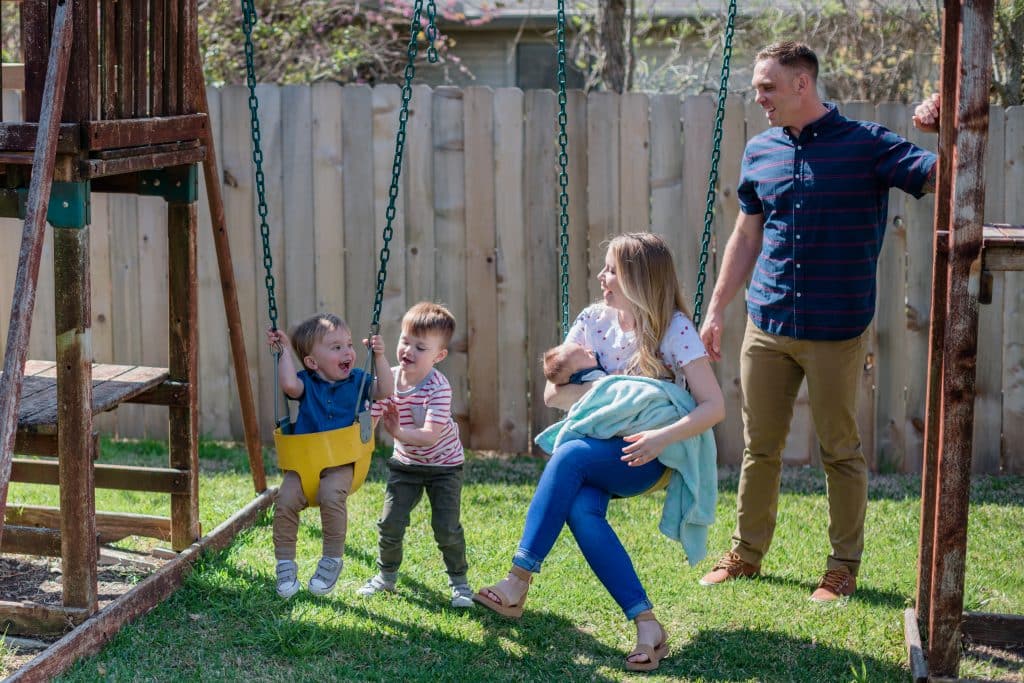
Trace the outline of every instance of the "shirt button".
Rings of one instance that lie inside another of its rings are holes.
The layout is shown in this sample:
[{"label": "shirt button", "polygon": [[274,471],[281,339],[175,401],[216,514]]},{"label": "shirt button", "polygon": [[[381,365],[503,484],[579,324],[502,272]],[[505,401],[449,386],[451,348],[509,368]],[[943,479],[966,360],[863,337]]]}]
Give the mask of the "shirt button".
[{"label": "shirt button", "polygon": [[800,269],[801,268],[801,264],[797,263],[796,266],[797,269]]},{"label": "shirt button", "polygon": [[801,209],[801,204],[796,202],[795,207],[799,209],[800,207]]},{"label": "shirt button", "polygon": [[802,296],[803,295],[799,292],[797,292],[796,295],[798,298]]},{"label": "shirt button", "polygon": [[802,146],[799,145],[795,148],[798,150],[802,150]]}]

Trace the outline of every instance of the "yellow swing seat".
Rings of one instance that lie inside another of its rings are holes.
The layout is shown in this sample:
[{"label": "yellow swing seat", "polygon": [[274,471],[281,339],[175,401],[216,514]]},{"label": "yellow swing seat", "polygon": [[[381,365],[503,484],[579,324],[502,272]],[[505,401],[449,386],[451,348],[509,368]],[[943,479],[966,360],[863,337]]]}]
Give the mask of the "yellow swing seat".
[{"label": "yellow swing seat", "polygon": [[360,437],[360,426],[358,422],[350,426],[321,432],[301,434],[283,434],[280,428],[275,429],[274,436],[279,468],[283,471],[292,471],[299,475],[305,497],[310,507],[317,507],[319,503],[317,498],[321,470],[349,464],[354,464],[353,480],[350,494],[355,493],[364,482],[368,472],[375,443],[373,436],[365,444]]}]

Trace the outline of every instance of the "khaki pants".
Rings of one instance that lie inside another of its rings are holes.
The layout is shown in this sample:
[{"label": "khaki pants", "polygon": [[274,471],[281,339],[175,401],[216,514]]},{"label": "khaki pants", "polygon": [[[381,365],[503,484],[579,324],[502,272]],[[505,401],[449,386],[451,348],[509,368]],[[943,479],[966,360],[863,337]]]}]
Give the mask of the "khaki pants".
[{"label": "khaki pants", "polygon": [[[347,498],[351,489],[354,469],[353,464],[324,469],[321,473],[318,495],[323,533],[323,556],[335,558],[342,556],[347,532]],[[273,538],[276,560],[295,560],[296,542],[299,524],[299,513],[309,505],[303,492],[300,477],[294,472],[286,470],[277,496],[273,524]]]},{"label": "khaki pants", "polygon": [[829,507],[829,535],[832,551],[826,564],[830,570],[844,566],[857,575],[864,544],[864,523],[867,499],[867,464],[863,455],[856,420],[857,392],[864,360],[866,334],[843,341],[812,341],[768,334],[748,320],[741,351],[741,372],[745,449],[739,486],[737,524],[733,537],[733,550],[747,562],[759,566],[770,545],[776,522],[782,460],[781,455],[788,432],[794,404],[802,379],[807,378],[809,400],[826,478]]}]

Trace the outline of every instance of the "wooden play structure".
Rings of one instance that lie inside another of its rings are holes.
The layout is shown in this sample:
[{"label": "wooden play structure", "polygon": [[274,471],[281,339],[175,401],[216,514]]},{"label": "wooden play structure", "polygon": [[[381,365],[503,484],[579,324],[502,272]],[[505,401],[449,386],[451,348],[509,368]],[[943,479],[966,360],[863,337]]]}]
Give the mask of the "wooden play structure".
[{"label": "wooden play structure", "polygon": [[[273,501],[266,488],[260,443],[241,330],[215,155],[209,136],[205,90],[197,42],[196,0],[117,1],[113,0],[23,0],[20,4],[23,82],[17,69],[4,69],[24,91],[24,123],[0,123],[0,215],[22,217],[24,224],[0,393],[0,551],[62,557],[62,606],[0,601],[0,629],[36,633],[72,631],[15,676],[44,677],[57,673],[78,657],[97,649],[126,621],[146,611],[175,588],[203,549],[224,546]],[[160,196],[167,201],[169,331],[167,368],[92,363],[89,252],[91,195],[94,191]],[[205,537],[200,529],[198,499],[197,270],[198,164],[203,166],[251,468],[257,498]],[[169,461],[166,468],[96,465],[99,441],[93,430],[93,416],[129,401],[168,407]],[[97,545],[135,535],[167,540],[178,554],[159,571],[97,613]],[[46,222],[53,226],[56,336],[54,361],[33,361],[26,357]],[[169,493],[170,518],[95,511],[95,487]],[[6,504],[9,481],[60,485],[59,509]],[[13,459],[14,452],[45,458]]]},{"label": "wooden play structure", "polygon": [[[904,627],[912,677],[916,683],[956,680],[964,641],[998,646],[1024,643],[1024,616],[963,611],[971,469],[979,304],[990,303],[992,272],[1024,270],[1024,226],[983,225],[985,189],[984,164],[988,125],[994,1],[964,2],[946,0],[943,19],[943,51],[939,170],[936,203],[925,447],[922,476],[921,526],[916,606],[905,611]],[[1013,562],[1016,558],[1002,557],[996,561]]]}]

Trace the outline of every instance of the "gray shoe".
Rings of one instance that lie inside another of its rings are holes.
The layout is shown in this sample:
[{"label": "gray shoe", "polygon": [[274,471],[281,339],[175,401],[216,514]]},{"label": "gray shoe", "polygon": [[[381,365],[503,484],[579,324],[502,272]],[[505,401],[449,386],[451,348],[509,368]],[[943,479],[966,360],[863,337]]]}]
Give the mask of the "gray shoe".
[{"label": "gray shoe", "polygon": [[315,595],[324,595],[330,592],[334,587],[337,581],[343,565],[342,561],[326,557],[322,557],[318,563],[317,568],[314,574],[310,579],[308,585],[309,591]]},{"label": "gray shoe", "polygon": [[276,592],[281,597],[287,599],[293,596],[299,589],[299,584],[297,580],[297,564],[293,561],[282,560],[277,562],[276,569]]},{"label": "gray shoe", "polygon": [[370,579],[361,587],[357,590],[357,594],[366,597],[382,592],[396,592],[396,583],[394,579],[390,580],[386,579],[382,574],[378,573]]},{"label": "gray shoe", "polygon": [[451,585],[451,603],[452,607],[463,608],[473,607],[473,592],[469,585],[465,583]]}]

